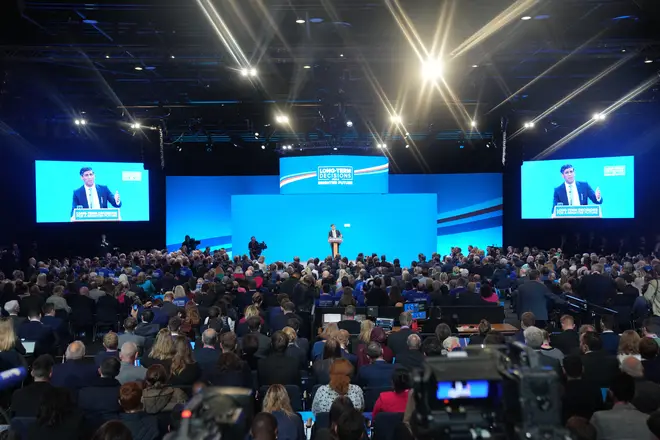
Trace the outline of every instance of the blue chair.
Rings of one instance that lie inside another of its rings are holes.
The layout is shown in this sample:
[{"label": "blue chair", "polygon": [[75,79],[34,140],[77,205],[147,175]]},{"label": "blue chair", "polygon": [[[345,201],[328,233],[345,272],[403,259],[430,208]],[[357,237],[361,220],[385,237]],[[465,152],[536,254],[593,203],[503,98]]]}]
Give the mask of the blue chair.
[{"label": "blue chair", "polygon": [[365,405],[364,412],[371,412],[373,409],[377,400],[382,392],[392,391],[391,385],[386,387],[382,387],[364,388],[364,397]]},{"label": "blue chair", "polygon": [[373,420],[372,429],[372,440],[395,440],[396,433],[398,425],[403,422],[403,413],[399,413],[379,412]]}]

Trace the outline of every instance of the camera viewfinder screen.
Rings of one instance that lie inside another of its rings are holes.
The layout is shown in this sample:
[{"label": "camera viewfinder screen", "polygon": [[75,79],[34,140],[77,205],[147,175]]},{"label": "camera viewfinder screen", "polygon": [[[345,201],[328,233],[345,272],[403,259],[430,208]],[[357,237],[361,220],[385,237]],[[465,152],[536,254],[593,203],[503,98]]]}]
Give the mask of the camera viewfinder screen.
[{"label": "camera viewfinder screen", "polygon": [[438,382],[437,392],[436,396],[438,400],[469,399],[474,399],[489,398],[489,382],[486,380],[474,380],[470,381]]}]

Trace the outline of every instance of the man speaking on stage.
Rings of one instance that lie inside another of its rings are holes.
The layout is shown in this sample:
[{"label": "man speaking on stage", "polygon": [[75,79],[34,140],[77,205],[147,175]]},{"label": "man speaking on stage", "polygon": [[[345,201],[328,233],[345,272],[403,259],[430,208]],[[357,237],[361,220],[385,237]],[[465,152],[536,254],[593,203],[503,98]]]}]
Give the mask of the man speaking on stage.
[{"label": "man speaking on stage", "polygon": [[73,210],[78,207],[96,209],[104,209],[108,208],[108,203],[117,208],[122,206],[118,190],[113,194],[107,186],[95,184],[95,174],[91,167],[83,167],[80,171],[81,180],[83,181],[84,185],[73,191],[73,197],[71,214],[73,217]]},{"label": "man speaking on stage", "polygon": [[566,164],[560,168],[564,183],[555,188],[552,208],[554,213],[554,208],[558,205],[567,205],[572,206],[583,205],[587,205],[589,199],[595,204],[602,204],[601,190],[598,186],[595,191],[590,187],[588,182],[575,181],[575,171],[572,165]]},{"label": "man speaking on stage", "polygon": [[[341,232],[337,229],[336,230],[335,224],[331,224],[331,229],[329,232],[328,237],[329,239],[333,239],[342,238],[342,236]],[[333,257],[337,254],[339,254],[339,247],[341,243],[334,243],[330,243],[331,249],[331,254]],[[336,244],[336,247],[337,251],[335,254],[334,249],[334,245]]]}]

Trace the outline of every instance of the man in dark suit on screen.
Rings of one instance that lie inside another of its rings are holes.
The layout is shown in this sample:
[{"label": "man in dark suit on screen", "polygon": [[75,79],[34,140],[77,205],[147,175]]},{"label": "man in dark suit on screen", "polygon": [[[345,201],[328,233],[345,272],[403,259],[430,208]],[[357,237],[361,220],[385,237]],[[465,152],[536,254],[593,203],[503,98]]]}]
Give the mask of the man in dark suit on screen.
[{"label": "man in dark suit on screen", "polygon": [[[331,230],[329,231],[328,238],[342,238],[342,236],[341,232],[337,229],[336,228],[334,224],[331,224]],[[333,243],[330,243],[331,251],[331,253],[333,257],[336,255],[333,250]],[[340,243],[337,243],[337,254],[339,254],[339,251]]]},{"label": "man in dark suit on screen", "polygon": [[118,190],[113,194],[107,186],[95,184],[95,174],[91,167],[83,167],[80,171],[81,180],[85,183],[73,192],[73,197],[71,214],[73,217],[73,210],[77,207],[103,209],[108,208],[108,203],[117,208],[122,206]]},{"label": "man in dark suit on screen", "polygon": [[599,187],[594,191],[587,182],[575,181],[575,172],[573,166],[569,164],[564,164],[560,170],[565,182],[555,188],[552,209],[560,204],[565,205],[587,205],[589,200],[598,205],[602,204],[601,192]]}]

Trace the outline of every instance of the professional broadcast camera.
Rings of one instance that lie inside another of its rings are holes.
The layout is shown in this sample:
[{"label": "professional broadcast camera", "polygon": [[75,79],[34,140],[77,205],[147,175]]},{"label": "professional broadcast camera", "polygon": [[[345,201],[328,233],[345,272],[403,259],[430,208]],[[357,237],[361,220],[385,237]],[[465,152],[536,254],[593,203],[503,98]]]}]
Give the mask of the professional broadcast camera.
[{"label": "professional broadcast camera", "polygon": [[189,253],[195,250],[196,250],[197,246],[202,242],[197,240],[189,236],[186,236],[182,244],[186,246]]},{"label": "professional broadcast camera", "polygon": [[251,390],[242,388],[224,387],[210,387],[203,390],[192,398],[185,406],[181,414],[181,422],[178,430],[167,435],[164,440],[219,440],[223,439],[240,440],[244,439],[249,430],[252,419],[253,406],[254,404]]},{"label": "professional broadcast camera", "polygon": [[411,430],[417,440],[434,439],[571,439],[567,432],[561,425],[561,403],[558,388],[558,377],[555,371],[544,369],[539,362],[539,354],[518,342],[505,346],[468,347],[466,351],[450,353],[448,357],[427,357],[424,370],[413,374],[413,396],[415,408],[410,421]]}]

